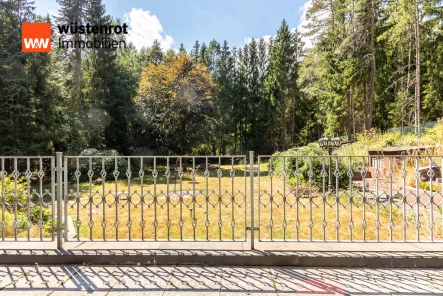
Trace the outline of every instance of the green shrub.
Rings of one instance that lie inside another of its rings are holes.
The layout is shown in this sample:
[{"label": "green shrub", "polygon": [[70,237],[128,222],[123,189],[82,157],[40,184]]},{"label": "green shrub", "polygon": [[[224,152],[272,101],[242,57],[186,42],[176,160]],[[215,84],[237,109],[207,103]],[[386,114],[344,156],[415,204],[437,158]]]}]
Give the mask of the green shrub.
[{"label": "green shrub", "polygon": [[[17,229],[20,231],[26,229],[27,217],[25,213],[18,211],[17,212],[17,224],[18,222]],[[15,218],[14,213],[7,211],[5,211],[5,218],[6,228],[12,229],[12,226]]]},{"label": "green shrub", "polygon": [[[276,175],[281,176],[283,169],[283,164],[285,163],[286,178],[290,185],[294,186],[296,183],[296,177],[294,174],[297,168],[297,164],[298,162],[299,178],[299,182],[302,184],[308,184],[309,182],[310,162],[312,165],[312,184],[318,186],[323,185],[323,180],[322,171],[324,162],[325,175],[325,181],[328,185],[329,159],[324,150],[319,147],[317,143],[312,143],[296,151],[290,150],[273,154],[272,166]],[[340,174],[338,178],[340,188],[344,188],[349,187],[348,166],[342,162],[342,159],[332,156],[331,169],[333,185],[335,188],[336,180],[335,172],[338,163],[338,170]],[[286,159],[277,156],[294,156],[292,157],[286,157]]]},{"label": "green shrub", "polygon": [[[30,219],[32,223],[37,224],[40,220],[40,206],[36,206],[32,208],[30,212]],[[49,209],[43,208],[42,209],[42,222],[45,223],[49,221],[50,223],[51,219],[51,212]]]},{"label": "green shrub", "polygon": [[[4,187],[5,199],[6,203],[13,204],[14,200],[15,186],[15,182],[13,177],[9,176],[5,176],[4,179]],[[18,202],[22,204],[26,202],[26,195],[27,191],[26,184],[26,179],[23,177],[21,177],[17,179],[17,185],[16,190]],[[1,188],[1,184],[0,182],[0,186]]]},{"label": "green shrub", "polygon": [[[431,188],[429,183],[425,182],[419,182],[418,185],[419,188],[427,191],[430,191],[430,187]],[[432,189],[433,191],[437,191],[439,188],[439,186],[435,184],[433,184]],[[415,186],[415,182],[411,182],[414,184],[412,186],[416,187]]]},{"label": "green shrub", "polygon": [[[128,162],[126,158],[121,158],[116,150],[104,150],[100,151],[96,149],[85,149],[79,156],[99,156],[97,157],[91,157],[93,176],[93,180],[101,178],[102,164],[102,160],[100,156],[117,156],[117,162],[119,174],[120,178],[124,177],[127,169]],[[79,178],[80,182],[85,182],[89,180],[88,172],[90,168],[88,158],[79,158],[79,165],[78,169],[80,173],[80,177]],[[110,180],[114,178],[113,173],[115,170],[115,158],[104,158],[106,175],[106,179]],[[75,175],[77,168],[76,160],[74,157],[71,162],[68,166],[68,170],[69,180],[74,183],[77,179]]]}]

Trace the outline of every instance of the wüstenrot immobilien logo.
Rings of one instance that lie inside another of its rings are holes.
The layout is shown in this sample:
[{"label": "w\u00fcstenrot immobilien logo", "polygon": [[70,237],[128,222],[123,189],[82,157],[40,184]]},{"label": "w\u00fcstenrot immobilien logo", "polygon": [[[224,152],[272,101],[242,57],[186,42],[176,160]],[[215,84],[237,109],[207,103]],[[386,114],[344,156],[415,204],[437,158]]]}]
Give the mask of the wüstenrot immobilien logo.
[{"label": "w\u00fcstenrot immobilien logo", "polygon": [[51,52],[51,23],[22,23],[22,52]]}]

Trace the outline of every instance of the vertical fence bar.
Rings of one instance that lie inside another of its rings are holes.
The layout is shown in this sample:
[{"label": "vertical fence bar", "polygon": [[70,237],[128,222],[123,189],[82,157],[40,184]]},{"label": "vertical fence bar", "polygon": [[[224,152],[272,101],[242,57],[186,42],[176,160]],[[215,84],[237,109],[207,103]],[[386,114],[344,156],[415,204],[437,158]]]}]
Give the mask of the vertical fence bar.
[{"label": "vertical fence bar", "polygon": [[392,157],[389,157],[389,168],[388,172],[389,182],[389,202],[390,206],[389,215],[389,234],[390,240],[392,243],[393,239],[393,230],[394,226],[393,215],[393,183],[392,185],[393,180],[392,161]]},{"label": "vertical fence bar", "polygon": [[254,199],[254,153],[253,151],[249,151],[250,172],[250,217],[251,237],[251,250],[254,250]]},{"label": "vertical fence bar", "polygon": [[210,174],[209,170],[208,157],[206,157],[205,160],[205,169],[204,173],[205,179],[205,217],[206,239],[208,242],[209,238],[209,228],[210,224],[209,217],[209,184],[208,186],[209,178],[209,174]]},{"label": "vertical fence bar", "polygon": [[196,198],[195,183],[196,183],[195,179],[196,175],[195,164],[195,157],[193,157],[192,160],[192,173],[191,171],[192,179],[192,186],[193,190],[192,197],[192,217],[193,237],[194,242],[196,239],[196,226],[197,222],[195,218],[196,206]]},{"label": "vertical fence bar", "polygon": [[348,172],[349,182],[349,192],[350,212],[349,227],[350,235],[350,240],[352,243],[353,239],[353,229],[354,225],[353,218],[353,190],[352,185],[353,187],[352,180],[353,176],[352,163],[352,159],[353,158],[349,157],[349,168]]},{"label": "vertical fence bar", "polygon": [[406,200],[407,202],[406,193],[406,161],[405,157],[402,157],[402,184],[403,190],[402,192],[403,208],[402,226],[403,230],[403,241],[406,242],[407,240],[407,225],[406,214],[407,216],[406,207]]},{"label": "vertical fence bar", "polygon": [[283,157],[283,163],[282,172],[283,182],[283,221],[282,225],[283,229],[283,240],[286,241],[286,228],[287,224],[286,219],[286,159],[287,158]]},{"label": "vertical fence bar", "polygon": [[167,162],[165,174],[166,180],[166,197],[167,217],[166,225],[167,229],[167,239],[169,242],[170,238],[170,229],[171,225],[170,214],[170,204],[171,202],[169,186],[170,188],[170,159],[168,156],[166,159]]},{"label": "vertical fence bar", "polygon": [[80,161],[78,157],[76,159],[76,219],[75,224],[77,231],[77,241],[80,241],[80,228],[81,224],[80,215],[80,183],[79,179],[81,175],[79,167],[80,163],[79,164]]},{"label": "vertical fence bar", "polygon": [[235,176],[234,159],[235,158],[231,157],[231,220],[232,238],[233,242],[235,239],[235,220],[234,209],[235,195],[234,186]]},{"label": "vertical fence bar", "polygon": [[42,242],[43,238],[43,218],[42,214],[43,208],[43,178],[44,174],[43,167],[43,162],[41,156],[39,159],[39,193],[40,191],[39,198],[40,205],[39,214],[39,223],[40,239]]},{"label": "vertical fence bar", "polygon": [[[63,165],[62,167],[63,157],[63,153],[61,152],[56,152],[56,158],[57,184],[57,248],[58,250],[63,249],[63,237],[62,214],[62,199],[63,192],[62,179]],[[67,227],[67,225],[64,226]]]},{"label": "vertical fence bar", "polygon": [[270,219],[269,224],[270,232],[270,236],[271,242],[273,239],[273,224],[274,226],[273,217],[273,176],[272,157],[270,157],[269,162],[269,169],[270,187]]},{"label": "vertical fence bar", "polygon": [[[62,192],[64,192],[64,198],[61,198],[61,200],[62,204],[64,199],[64,208],[63,206],[64,212],[64,223],[65,227],[64,232],[64,237],[65,241],[68,241],[68,234],[69,230],[68,223],[68,160],[66,156],[64,159],[64,173],[62,179],[65,183],[63,187]],[[63,160],[63,157],[60,158]]]},{"label": "vertical fence bar", "polygon": [[219,157],[218,160],[218,168],[217,172],[218,180],[218,205],[219,215],[218,219],[219,235],[219,239],[221,242],[222,238],[222,208],[221,206],[222,202],[221,183],[222,174],[221,165],[221,157]]},{"label": "vertical fence bar", "polygon": [[340,220],[340,212],[339,214],[340,208],[340,204],[339,185],[339,175],[338,158],[336,158],[335,163],[335,170],[333,174],[335,175],[336,181],[335,191],[336,199],[336,224],[335,222],[336,230],[336,240],[337,242],[340,241],[340,229],[341,225]]},{"label": "vertical fence bar", "polygon": [[245,242],[247,239],[247,231],[246,227],[247,223],[247,179],[247,158],[245,155],[243,158],[244,168],[243,166],[244,173],[243,177],[244,177],[244,196],[243,200],[244,206],[244,221],[245,225],[244,230],[245,228],[244,235]]},{"label": "vertical fence bar", "polygon": [[308,227],[309,225],[309,240],[312,241],[313,241],[313,229],[314,225],[313,216],[313,209],[312,205],[313,201],[312,190],[312,180],[313,174],[312,163],[312,159],[313,158],[309,157],[309,169],[308,173],[309,183],[309,222]]},{"label": "vertical fence bar", "polygon": [[416,197],[416,222],[415,220],[416,233],[417,241],[420,241],[420,211],[419,209],[420,205],[420,201],[419,182],[420,175],[419,168],[419,157],[416,157],[416,162],[415,160],[416,165],[415,172],[415,177]]},{"label": "vertical fence bar", "polygon": [[114,221],[115,233],[116,241],[120,240],[119,239],[118,231],[119,227],[118,212],[119,201],[118,184],[118,178],[119,174],[118,167],[118,161],[117,157],[115,157],[114,161],[114,165],[115,171],[114,169],[115,195],[115,223]]},{"label": "vertical fence bar", "polygon": [[327,225],[326,216],[326,178],[325,180],[326,175],[325,164],[325,160],[323,156],[322,158],[322,169],[321,173],[322,177],[322,201],[323,205],[322,214],[322,219],[323,237],[323,241],[326,241],[326,229]]},{"label": "vertical fence bar", "polygon": [[[1,160],[1,166],[2,186],[2,190],[1,194],[2,198],[2,218],[1,225],[2,239],[4,242],[5,238],[5,225],[6,227],[5,218],[5,201],[6,203],[5,194],[5,179],[6,175],[5,166],[5,160],[3,157]],[[443,164],[443,160],[442,158],[442,162]],[[443,228],[443,223],[442,226]]]},{"label": "vertical fence bar", "polygon": [[[258,239],[260,242],[261,238],[261,223],[260,216],[261,200],[260,177],[260,156],[258,155],[257,163],[258,171],[258,182],[257,186],[258,190],[258,203],[257,201],[258,207],[257,205],[258,211]],[[251,208],[253,207],[253,203],[251,203]]]},{"label": "vertical fence bar", "polygon": [[182,157],[180,157],[179,160],[180,169],[179,170],[180,188],[180,219],[179,223],[180,229],[180,240],[183,240],[183,228],[184,224],[183,215],[183,188],[182,184],[184,172],[183,170],[183,166]]},{"label": "vertical fence bar", "polygon": [[89,169],[88,173],[89,181],[89,198],[88,196],[89,204],[89,220],[88,224],[89,230],[89,235],[91,242],[93,239],[93,224],[94,226],[93,217],[92,206],[93,202],[92,187],[93,174],[94,174],[92,167],[92,157],[89,157]]},{"label": "vertical fence bar", "polygon": [[54,220],[55,212],[55,178],[56,174],[55,169],[55,161],[54,157],[51,157],[51,203],[51,214],[52,218],[51,225],[51,240],[54,241],[55,241],[55,218]]},{"label": "vertical fence bar", "polygon": [[27,168],[25,174],[25,176],[27,180],[27,196],[26,200],[27,210],[27,236],[28,242],[30,239],[30,233],[32,224],[31,223],[31,213],[30,209],[31,205],[31,183],[30,185],[31,180],[30,180],[32,175],[31,172],[30,164],[30,160],[28,156],[27,161]]},{"label": "vertical fence bar", "polygon": [[105,161],[103,157],[102,160],[102,166],[101,175],[103,180],[102,185],[102,212],[103,210],[102,217],[102,221],[101,223],[103,236],[103,240],[106,241],[106,196],[105,190],[106,178],[106,172]]},{"label": "vertical fence bar", "polygon": [[299,205],[300,205],[299,201],[300,197],[299,192],[299,174],[300,176],[299,167],[299,159],[296,155],[296,168],[294,174],[296,178],[296,186],[295,190],[296,200],[296,225],[295,223],[296,229],[296,238],[298,242],[299,240],[299,230],[300,226],[299,213]]},{"label": "vertical fence bar", "polygon": [[132,201],[131,188],[131,177],[132,175],[130,163],[131,160],[128,156],[127,162],[128,162],[126,174],[127,178],[128,190],[127,196],[128,212],[128,219],[127,223],[128,233],[128,238],[130,242],[132,239],[131,233],[132,231],[132,227],[131,208]]},{"label": "vertical fence bar", "polygon": [[[366,176],[367,173],[365,167],[365,159],[366,158],[362,157],[362,168],[361,170],[363,194],[363,219],[362,223],[363,233],[363,241],[366,241],[366,230],[367,226],[366,215]],[[370,161],[368,157],[368,166],[370,166]]]},{"label": "vertical fence bar", "polygon": [[433,181],[434,173],[432,163],[432,157],[429,157],[429,168],[428,172],[430,189],[430,204],[429,202],[430,207],[429,211],[430,211],[429,221],[430,235],[430,241],[433,242],[433,230],[434,226],[433,215]]},{"label": "vertical fence bar", "polygon": [[17,158],[14,158],[14,172],[13,170],[14,186],[13,204],[14,218],[13,226],[14,232],[14,238],[16,242],[17,240],[18,227],[17,214],[17,204],[18,200],[17,185],[17,180],[19,176],[19,173],[17,169]]},{"label": "vertical fence bar", "polygon": [[141,240],[144,241],[144,234],[145,226],[143,206],[145,201],[144,200],[143,180],[144,178],[143,158],[142,156],[140,159],[140,168],[139,172],[140,180],[140,213],[141,217],[140,218],[141,234]]},{"label": "vertical fence bar", "polygon": [[157,215],[157,178],[158,174],[157,169],[157,159],[158,158],[154,157],[153,168],[152,174],[154,179],[154,194],[153,198],[154,208],[154,219],[153,223],[154,229],[154,240],[157,241],[157,228],[158,224]]},{"label": "vertical fence bar", "polygon": [[376,169],[375,173],[376,181],[376,221],[375,225],[376,229],[376,240],[378,243],[379,239],[380,224],[379,213],[379,175],[380,177],[379,166],[380,158],[378,157],[376,157]]}]

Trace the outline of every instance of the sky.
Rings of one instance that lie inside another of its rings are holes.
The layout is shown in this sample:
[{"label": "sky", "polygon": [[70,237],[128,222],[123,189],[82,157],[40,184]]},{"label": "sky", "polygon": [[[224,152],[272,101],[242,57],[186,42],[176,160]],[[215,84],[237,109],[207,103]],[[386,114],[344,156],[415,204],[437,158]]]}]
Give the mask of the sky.
[{"label": "sky", "polygon": [[[258,38],[263,36],[267,37],[275,35],[283,19],[287,21],[290,28],[297,28],[302,29],[304,22],[304,14],[310,0],[278,0],[270,1],[248,0],[223,0],[219,1],[205,0],[103,0],[108,14],[120,19],[121,23],[127,23],[130,28],[128,39],[138,48],[145,46],[150,46],[155,39],[159,40],[163,49],[179,49],[181,42],[189,52],[197,39],[201,45],[204,41],[207,45],[213,38],[221,43],[226,39],[230,47],[235,46],[243,46],[251,37]],[[57,14],[58,6],[56,0],[35,0],[36,13],[42,15],[48,14],[53,15]]]}]

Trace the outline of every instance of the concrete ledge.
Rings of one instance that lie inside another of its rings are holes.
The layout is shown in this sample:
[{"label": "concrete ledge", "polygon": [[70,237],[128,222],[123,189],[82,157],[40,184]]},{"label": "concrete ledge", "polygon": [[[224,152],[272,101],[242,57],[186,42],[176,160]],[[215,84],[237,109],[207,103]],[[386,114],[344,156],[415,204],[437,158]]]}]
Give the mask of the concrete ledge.
[{"label": "concrete ledge", "polygon": [[149,265],[223,265],[264,266],[289,266],[312,267],[386,267],[431,268],[443,268],[443,256],[435,257],[431,258],[427,257],[412,257],[406,254],[402,258],[384,257],[365,257],[361,258],[351,257],[326,257],[319,256],[315,257],[299,255],[289,256],[263,256],[259,257],[243,256],[186,256],[178,255],[162,256],[140,255],[80,255],[68,254],[64,255],[31,256],[23,255],[0,255],[0,264],[32,265],[34,264],[45,265],[76,264],[126,264]]},{"label": "concrete ledge", "polygon": [[249,246],[248,242],[230,243],[210,242],[206,243],[184,242],[165,242],[161,243],[145,242],[71,242],[65,244],[66,250],[57,250],[53,242],[34,243],[32,250],[27,248],[31,244],[17,243],[0,244],[0,264],[33,264],[48,265],[71,264],[126,264],[149,265],[196,265],[233,265],[256,266],[289,266],[312,267],[392,267],[443,268],[443,243],[275,243],[256,243],[256,250],[248,250]]}]

